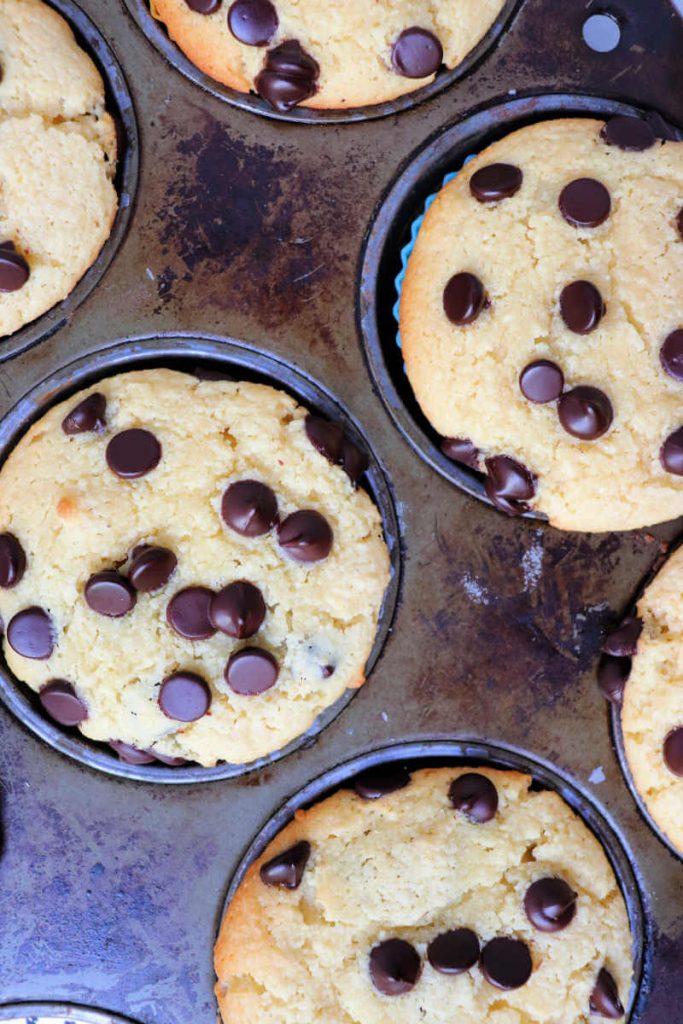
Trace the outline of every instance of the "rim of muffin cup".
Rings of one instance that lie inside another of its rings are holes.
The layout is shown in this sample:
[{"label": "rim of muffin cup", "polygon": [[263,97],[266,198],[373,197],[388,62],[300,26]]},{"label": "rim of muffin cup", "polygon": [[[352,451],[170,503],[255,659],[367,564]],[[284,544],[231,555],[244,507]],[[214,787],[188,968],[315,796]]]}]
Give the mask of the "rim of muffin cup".
[{"label": "rim of muffin cup", "polygon": [[110,234],[94,262],[64,299],[36,318],[11,334],[0,337],[0,363],[8,360],[54,334],[71,318],[76,310],[101,281],[126,235],[132,215],[138,183],[139,167],[139,136],[132,96],[122,69],[110,45],[92,20],[71,0],[45,0],[46,4],[61,14],[73,31],[77,42],[93,61],[104,82],[106,109],[114,119],[119,150],[117,172],[113,182],[118,198],[118,206]]},{"label": "rim of muffin cup", "polygon": [[653,926],[645,912],[642,881],[635,858],[623,833],[590,793],[571,776],[546,759],[504,742],[467,737],[441,735],[428,739],[402,740],[353,756],[311,780],[279,806],[258,831],[242,855],[229,882],[227,893],[219,910],[214,931],[214,946],[229,907],[248,870],[299,811],[320,803],[341,789],[345,789],[359,775],[369,769],[400,763],[411,772],[434,767],[483,767],[516,771],[533,776],[533,789],[546,789],[558,793],[599,841],[613,871],[626,906],[632,942],[633,981],[625,1005],[625,1023],[636,1024],[644,1010],[653,986],[652,971]]},{"label": "rim of muffin cup", "polygon": [[134,1024],[133,1020],[108,1011],[93,1009],[71,1003],[41,1001],[32,1002],[9,1003],[0,1006],[0,1021],[21,1022],[25,1019],[30,1024],[42,1024],[46,1019],[51,1023],[58,1020],[64,1024]]},{"label": "rim of muffin cup", "polygon": [[168,34],[163,22],[155,19],[150,10],[150,0],[123,0],[130,14],[148,40],[172,66],[188,79],[217,98],[239,108],[274,120],[315,125],[352,123],[373,120],[398,114],[433,97],[465,77],[493,51],[509,28],[524,0],[505,0],[504,6],[486,34],[454,69],[439,69],[433,82],[394,100],[360,107],[319,110],[303,107],[295,107],[287,112],[279,112],[253,92],[245,93],[225,85],[208,75],[190,60]]},{"label": "rim of muffin cup", "polygon": [[[384,596],[373,645],[365,667],[366,685],[372,685],[370,675],[388,639],[398,600],[401,580],[401,532],[393,494],[384,466],[379,462],[369,439],[355,419],[327,388],[293,364],[240,341],[211,335],[173,332],[140,336],[114,342],[55,371],[27,392],[0,421],[0,468],[32,424],[58,403],[106,378],[138,369],[169,368],[191,373],[204,369],[221,373],[238,380],[251,380],[276,387],[292,395],[303,407],[344,424],[349,437],[367,453],[370,464],[359,485],[366,490],[380,514],[390,560],[390,580]],[[208,768],[191,762],[183,766],[135,765],[122,761],[106,742],[90,740],[77,729],[58,725],[44,713],[36,692],[12,674],[0,653],[0,699],[31,732],[59,752],[84,765],[115,776],[138,781],[172,784],[192,784],[236,778],[267,766],[308,745],[346,708],[360,688],[349,688],[335,702],[321,712],[308,730],[280,749],[246,763],[223,762]]]},{"label": "rim of muffin cup", "polygon": [[[440,449],[441,436],[435,431],[418,405],[405,371],[401,351],[397,343],[398,325],[392,313],[398,297],[394,281],[401,270],[401,251],[409,243],[412,224],[423,214],[427,198],[441,190],[446,173],[460,170],[466,157],[480,153],[494,142],[523,127],[546,120],[565,117],[608,118],[616,115],[651,116],[682,137],[680,129],[651,108],[639,107],[636,103],[586,94],[539,94],[520,96],[478,108],[475,112],[437,133],[414,153],[390,185],[375,213],[364,242],[357,271],[357,321],[364,353],[371,377],[392,420],[402,436],[427,465],[463,492],[494,508],[493,503],[485,492],[485,475],[446,457]],[[541,512],[531,508],[520,517],[545,522],[548,518]]]}]

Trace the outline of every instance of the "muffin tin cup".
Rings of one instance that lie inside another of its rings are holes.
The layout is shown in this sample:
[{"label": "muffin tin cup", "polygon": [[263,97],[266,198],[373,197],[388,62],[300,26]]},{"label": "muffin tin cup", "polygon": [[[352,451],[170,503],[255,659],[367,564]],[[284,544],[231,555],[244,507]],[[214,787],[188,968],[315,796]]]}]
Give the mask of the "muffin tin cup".
[{"label": "muffin tin cup", "polygon": [[248,846],[233,875],[216,927],[216,936],[230,904],[250,867],[301,808],[306,809],[348,785],[355,776],[368,769],[398,762],[412,771],[430,767],[464,766],[506,769],[531,774],[536,788],[553,790],[558,793],[600,841],[616,877],[626,905],[633,941],[633,960],[634,980],[626,1006],[626,1021],[636,1024],[646,1004],[652,985],[652,926],[645,913],[641,891],[642,887],[633,856],[623,835],[583,787],[549,762],[510,745],[462,737],[436,737],[430,740],[405,741],[363,753],[338,765],[311,781],[278,808]]},{"label": "muffin tin cup", "polygon": [[245,93],[224,85],[201,71],[170,38],[163,23],[154,18],[150,11],[149,0],[124,0],[131,15],[147,38],[170,64],[191,81],[216,97],[239,108],[274,120],[311,125],[341,124],[368,121],[398,114],[432,98],[464,78],[491,53],[509,26],[514,16],[524,0],[507,0],[488,32],[455,69],[439,71],[433,82],[395,100],[357,108],[321,110],[297,107],[286,113],[278,112],[255,93]]},{"label": "muffin tin cup", "polygon": [[[140,337],[117,342],[60,369],[26,394],[0,422],[0,464],[4,461],[32,423],[44,415],[48,408],[106,377],[133,370],[162,367],[193,372],[204,368],[235,378],[270,384],[289,393],[307,408],[344,424],[350,437],[362,446],[370,458],[370,466],[362,481],[380,513],[390,557],[391,575],[379,619],[375,642],[365,667],[368,678],[388,637],[398,597],[400,581],[400,532],[392,494],[384,473],[364,432],[328,390],[292,365],[237,341],[215,337],[177,334],[160,337]],[[137,766],[123,762],[103,743],[90,740],[76,730],[59,727],[42,712],[36,693],[12,676],[2,656],[0,660],[0,698],[23,724],[55,749],[85,765],[126,779],[179,785],[230,779],[264,767],[307,745],[348,706],[357,690],[349,688],[336,702],[321,713],[308,731],[277,751],[246,764],[220,764],[214,767],[190,766],[185,767]]]},{"label": "muffin tin cup", "polygon": [[126,1018],[104,1011],[91,1009],[70,1004],[58,1003],[48,1003],[43,1001],[0,1005],[0,1021],[9,1024],[136,1024],[130,1018]]},{"label": "muffin tin cup", "polygon": [[120,65],[107,41],[93,22],[72,0],[47,0],[48,4],[61,14],[70,25],[80,46],[86,51],[96,65],[104,81],[107,110],[116,121],[119,146],[117,175],[114,182],[118,196],[118,207],[111,232],[96,259],[64,300],[15,332],[0,339],[0,363],[10,359],[57,332],[72,316],[78,307],[98,285],[111,263],[127,232],[134,205],[139,169],[139,137],[132,97]]},{"label": "muffin tin cup", "polygon": [[[401,270],[401,253],[410,242],[412,225],[424,214],[426,200],[441,190],[446,174],[460,171],[467,157],[480,152],[496,140],[528,124],[559,117],[586,117],[607,118],[620,114],[660,117],[657,113],[617,100],[585,95],[545,94],[511,100],[479,110],[438,135],[412,158],[391,185],[376,213],[365,241],[359,265],[357,317],[367,363],[374,383],[398,430],[421,458],[433,469],[461,490],[493,507],[485,491],[483,475],[447,458],[440,450],[440,438],[420,409],[409,382],[397,342],[397,325],[392,311],[397,302],[396,280]],[[545,521],[546,515],[531,509],[523,518]],[[679,137],[678,129],[661,119],[670,135]]]}]

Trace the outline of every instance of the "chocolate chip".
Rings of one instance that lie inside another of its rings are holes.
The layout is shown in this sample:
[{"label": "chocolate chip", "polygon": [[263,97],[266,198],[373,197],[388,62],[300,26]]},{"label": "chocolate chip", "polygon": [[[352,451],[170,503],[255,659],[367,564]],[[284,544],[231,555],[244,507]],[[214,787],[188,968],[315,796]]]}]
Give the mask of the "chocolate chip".
[{"label": "chocolate chip", "polygon": [[481,471],[480,458],[480,450],[476,448],[471,440],[464,438],[444,438],[441,443],[441,450],[446,457],[456,462],[461,463],[477,471]]},{"label": "chocolate chip", "polygon": [[233,36],[241,43],[252,46],[263,46],[270,42],[278,29],[279,21],[275,5],[268,0],[236,0],[231,5],[228,12],[228,26]]},{"label": "chocolate chip", "polygon": [[53,621],[45,610],[35,605],[14,615],[7,627],[7,639],[11,647],[18,654],[29,659],[44,660],[50,657],[53,652],[55,644]]},{"label": "chocolate chip", "polygon": [[106,397],[100,393],[93,393],[76,405],[62,421],[62,431],[69,436],[77,435],[86,432],[102,432],[106,425],[105,413],[106,409]]},{"label": "chocolate chip", "polygon": [[356,793],[365,800],[375,800],[391,793],[402,789],[408,786],[411,780],[411,775],[405,767],[399,765],[389,764],[368,769],[355,778],[353,784]]},{"label": "chocolate chip", "polygon": [[605,653],[617,657],[631,657],[637,653],[637,644],[643,628],[643,621],[634,615],[628,615],[620,625],[607,636],[600,649]]},{"label": "chocolate chip", "polygon": [[656,141],[655,133],[647,122],[638,117],[623,115],[619,115],[610,119],[601,130],[601,138],[609,145],[613,145],[624,151],[643,151],[653,146]]},{"label": "chocolate chip", "polygon": [[610,1019],[620,1019],[624,1014],[624,1008],[620,1001],[616,982],[610,972],[603,968],[599,972],[595,986],[590,997],[590,1012],[595,1013]]},{"label": "chocolate chip", "polygon": [[149,752],[156,760],[165,765],[172,767],[178,767],[188,763],[186,759],[181,757],[176,757],[164,754],[161,753],[152,748]]},{"label": "chocolate chip", "polygon": [[161,446],[154,434],[147,430],[138,428],[132,428],[119,433],[109,442],[106,451],[106,459],[110,469],[118,476],[125,479],[139,478],[152,471],[158,464],[161,458],[162,451]]},{"label": "chocolate chip", "polygon": [[320,71],[319,66],[312,56],[306,52],[297,40],[287,40],[267,53],[265,65],[255,79],[256,92],[277,111],[284,113],[315,95]]},{"label": "chocolate chip", "polygon": [[403,30],[394,43],[391,56],[393,69],[402,76],[415,79],[425,78],[436,73],[443,61],[443,47],[439,40],[432,32],[418,26],[414,26]]},{"label": "chocolate chip", "polygon": [[342,451],[341,465],[352,483],[356,485],[367,470],[370,464],[368,455],[345,436]]},{"label": "chocolate chip", "polygon": [[470,179],[470,193],[481,203],[489,203],[512,197],[521,189],[523,174],[520,168],[514,165],[502,163],[495,163],[482,168],[475,172]]},{"label": "chocolate chip", "polygon": [[598,665],[597,676],[598,685],[604,697],[613,704],[622,704],[624,689],[630,675],[632,667],[631,657],[614,657],[610,655],[603,655]]},{"label": "chocolate chip", "polygon": [[301,841],[262,865],[259,872],[261,880],[266,886],[283,887],[292,890],[297,889],[301,883],[311,852],[311,844],[306,841]]},{"label": "chocolate chip", "polygon": [[151,593],[159,590],[166,585],[176,569],[177,559],[172,551],[163,547],[150,545],[139,548],[134,552],[128,574],[129,581],[138,592]]},{"label": "chocolate chip", "polygon": [[470,821],[478,823],[485,823],[494,818],[498,807],[498,795],[494,784],[486,777],[478,773],[469,772],[459,776],[450,786],[448,795],[452,805],[456,810],[461,811]]},{"label": "chocolate chip", "polygon": [[661,447],[660,452],[660,461],[663,467],[666,471],[675,475],[683,475],[683,428],[679,428],[669,435]]},{"label": "chocolate chip", "polygon": [[335,665],[328,664],[321,667],[321,674],[324,679],[330,678],[334,674],[335,670]]},{"label": "chocolate chip", "polygon": [[461,272],[450,278],[443,292],[443,307],[448,320],[456,325],[466,325],[472,323],[480,314],[487,304],[487,296],[482,282],[474,275],[468,272]]},{"label": "chocolate chip", "polygon": [[345,431],[342,425],[309,414],[305,421],[305,431],[310,442],[320,453],[332,463],[342,466],[352,482],[356,484],[368,467],[369,461],[368,456],[346,437]]},{"label": "chocolate chip", "polygon": [[165,678],[161,686],[158,697],[158,703],[161,710],[167,717],[176,721],[187,722],[193,722],[203,717],[208,711],[211,705],[211,692],[206,682],[199,675],[189,672],[177,672]]},{"label": "chocolate chip", "polygon": [[13,242],[5,242],[0,247],[0,293],[10,293],[20,290],[27,282],[30,276],[30,270],[28,264],[22,255],[17,252]]},{"label": "chocolate chip", "polygon": [[114,618],[122,617],[132,610],[136,603],[136,593],[130,582],[114,570],[108,570],[92,575],[86,584],[84,594],[86,602],[91,609],[101,615]]},{"label": "chocolate chip", "polygon": [[552,877],[538,879],[528,887],[524,899],[524,907],[527,918],[536,929],[543,932],[557,932],[569,926],[575,916],[577,895],[563,879]]},{"label": "chocolate chip", "polygon": [[321,561],[329,555],[333,542],[333,532],[326,519],[315,510],[301,510],[288,515],[278,528],[278,540],[281,547],[295,560],[304,563]]},{"label": "chocolate chip", "polygon": [[665,739],[663,746],[663,756],[668,768],[673,774],[683,777],[683,726],[669,732]]},{"label": "chocolate chip", "polygon": [[677,227],[679,235],[683,241],[683,206],[678,214],[677,221]]},{"label": "chocolate chip", "polygon": [[273,491],[267,485],[255,480],[242,480],[229,485],[222,498],[221,514],[226,525],[241,535],[252,538],[266,534],[276,523],[278,519],[277,499]]},{"label": "chocolate chip", "polygon": [[524,465],[508,456],[501,455],[488,458],[484,461],[488,473],[485,483],[486,494],[498,509],[511,516],[521,515],[529,509],[528,501],[533,498],[536,492],[536,478]]},{"label": "chocolate chip", "polygon": [[578,280],[566,286],[562,291],[560,297],[560,309],[562,318],[567,327],[573,332],[582,335],[588,334],[595,330],[606,312],[606,308],[599,290],[590,282],[583,280]]},{"label": "chocolate chip", "polygon": [[519,385],[524,396],[531,402],[542,404],[554,401],[561,395],[564,385],[564,376],[560,366],[548,360],[537,360],[527,365],[520,374]]},{"label": "chocolate chip", "polygon": [[581,178],[573,181],[564,188],[559,199],[559,206],[564,219],[575,227],[596,227],[603,223],[609,215],[611,208],[611,201],[609,192],[602,183],[590,178]]},{"label": "chocolate chip", "polygon": [[110,740],[109,745],[118,755],[121,761],[133,765],[145,765],[153,763],[156,759],[154,755],[147,751],[143,751],[131,745],[118,740]]},{"label": "chocolate chip", "polygon": [[39,698],[42,706],[49,716],[61,725],[72,727],[78,725],[88,717],[87,705],[78,696],[73,685],[68,681],[61,679],[53,679],[40,689]]},{"label": "chocolate chip", "polygon": [[215,630],[210,620],[210,606],[214,592],[207,588],[199,586],[186,588],[175,594],[169,603],[167,610],[167,620],[169,624],[179,635],[192,640],[201,640],[209,638],[214,635]]},{"label": "chocolate chip", "polygon": [[396,996],[409,992],[415,985],[420,977],[422,966],[419,954],[411,944],[404,940],[394,938],[383,941],[371,950],[369,968],[373,984],[378,991],[387,996]]},{"label": "chocolate chip", "polygon": [[269,652],[260,648],[252,647],[246,647],[233,654],[228,661],[225,671],[225,680],[233,691],[241,695],[247,696],[260,695],[274,686],[279,674],[279,667],[273,655]]},{"label": "chocolate chip", "polygon": [[190,9],[199,14],[208,15],[213,13],[218,10],[223,0],[185,0],[185,2]]},{"label": "chocolate chip", "polygon": [[9,589],[17,585],[24,576],[26,565],[25,553],[20,543],[12,533],[2,533],[0,537],[0,588]]},{"label": "chocolate chip", "polygon": [[452,975],[462,973],[470,969],[478,962],[480,953],[480,945],[477,935],[471,930],[467,928],[458,928],[442,933],[430,942],[426,952],[430,965],[440,973]]},{"label": "chocolate chip", "polygon": [[661,364],[667,374],[676,380],[683,381],[683,329],[677,329],[669,334],[662,345],[660,352],[660,358]]},{"label": "chocolate chip", "polygon": [[209,612],[209,617],[213,627],[229,636],[239,639],[252,637],[260,628],[266,616],[266,606],[261,590],[249,581],[236,581],[227,586],[212,597]]},{"label": "chocolate chip", "polygon": [[528,948],[523,941],[505,937],[495,938],[485,945],[481,953],[480,963],[482,972],[487,981],[499,989],[508,990],[516,989],[522,986],[528,981],[532,971],[532,959]]},{"label": "chocolate chip", "polygon": [[596,440],[608,431],[613,421],[613,410],[609,398],[599,389],[589,386],[578,386],[560,396],[558,407],[558,414],[561,425],[571,435],[583,440]]}]

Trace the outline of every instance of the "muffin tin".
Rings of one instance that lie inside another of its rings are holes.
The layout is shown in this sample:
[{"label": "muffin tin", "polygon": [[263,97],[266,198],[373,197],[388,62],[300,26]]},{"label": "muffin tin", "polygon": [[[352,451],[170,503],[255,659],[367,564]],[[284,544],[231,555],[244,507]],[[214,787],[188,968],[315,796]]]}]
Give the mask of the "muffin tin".
[{"label": "muffin tin", "polygon": [[[122,67],[139,129],[140,180],[132,218],[115,243],[110,267],[55,333],[42,329],[24,346],[14,337],[0,344],[0,414],[3,443],[9,443],[38,410],[25,395],[47,405],[82,381],[113,371],[114,342],[124,338],[120,363],[236,361],[230,337],[274,358],[282,383],[320,381],[324,403],[334,398],[368,439],[396,503],[402,556],[402,586],[394,622],[367,685],[326,729],[278,762],[213,785],[160,786],[95,771],[35,736],[3,704],[0,708],[3,847],[0,865],[6,912],[0,916],[0,1002],[60,1000],[101,1010],[83,1022],[117,1020],[115,1014],[146,1024],[216,1024],[211,954],[227,888],[252,839],[285,803],[332,770],[333,785],[357,758],[383,756],[390,746],[415,761],[437,757],[531,764],[536,777],[577,795],[578,807],[618,859],[614,862],[632,907],[642,906],[643,973],[630,1020],[650,1024],[678,1020],[683,993],[682,866],[640,816],[613,749],[608,712],[595,684],[595,671],[602,634],[618,621],[636,586],[681,529],[677,522],[620,535],[565,535],[538,521],[506,519],[442,477],[406,444],[378,393],[364,356],[360,319],[374,299],[361,275],[368,233],[403,172],[479,117],[483,141],[509,129],[511,110],[521,121],[558,110],[609,111],[611,103],[657,112],[674,124],[683,122],[683,24],[668,0],[618,0],[605,6],[621,21],[621,43],[611,53],[594,53],[582,40],[583,21],[603,6],[522,0],[498,40],[461,79],[424,102],[407,102],[399,115],[324,127],[265,119],[202,88],[162,57],[131,15],[133,1],[79,0],[107,47],[92,37],[102,65],[109,48]],[[136,162],[134,119],[128,116],[131,160]]]}]

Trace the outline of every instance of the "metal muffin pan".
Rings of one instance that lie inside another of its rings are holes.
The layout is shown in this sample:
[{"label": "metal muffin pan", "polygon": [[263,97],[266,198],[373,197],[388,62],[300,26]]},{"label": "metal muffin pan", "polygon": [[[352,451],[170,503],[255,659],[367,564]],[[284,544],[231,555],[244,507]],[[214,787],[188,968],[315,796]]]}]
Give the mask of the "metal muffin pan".
[{"label": "metal muffin pan", "polygon": [[90,1010],[84,1007],[60,1004],[52,1004],[40,1002],[0,1006],[0,1021],[10,1024],[133,1024],[131,1020],[104,1012]]},{"label": "metal muffin pan", "polygon": [[[618,535],[568,535],[537,521],[510,519],[473,499],[433,469],[400,437],[367,368],[356,308],[359,262],[369,229],[396,180],[424,148],[453,126],[518,99],[533,107],[540,95],[599,97],[683,121],[683,24],[667,0],[614,0],[623,33],[619,48],[602,55],[589,50],[582,38],[583,21],[599,5],[523,0],[496,45],[458,84],[393,116],[322,128],[256,116],[198,87],[156,54],[122,0],[77,0],[122,66],[139,125],[140,182],[130,223],[105,275],[58,331],[0,366],[0,422],[7,423],[26,396],[35,393],[43,406],[85,381],[114,371],[107,363],[110,339],[158,338],[143,345],[182,344],[188,367],[217,356],[192,349],[191,335],[222,351],[220,338],[245,338],[244,351],[269,352],[279,364],[316,382],[363,428],[395,498],[402,547],[401,590],[390,635],[368,682],[323,732],[276,763],[212,785],[155,785],[93,769],[44,742],[0,701],[0,872],[5,911],[0,917],[0,1005],[48,1000],[109,1011],[143,1024],[216,1024],[212,948],[227,886],[252,838],[293,795],[338,766],[397,744],[452,739],[527,757],[595,806],[619,840],[643,898],[645,979],[629,1024],[678,1021],[683,997],[683,910],[681,866],[642,819],[623,777],[612,743],[608,714],[595,682],[595,664],[603,633],[631,601],[635,587],[681,528],[680,522]],[[139,364],[165,360],[146,351]],[[40,390],[54,377],[56,393]],[[70,363],[84,376],[70,379]],[[0,358],[13,352],[0,341]],[[24,406],[26,422],[38,411]]]}]

